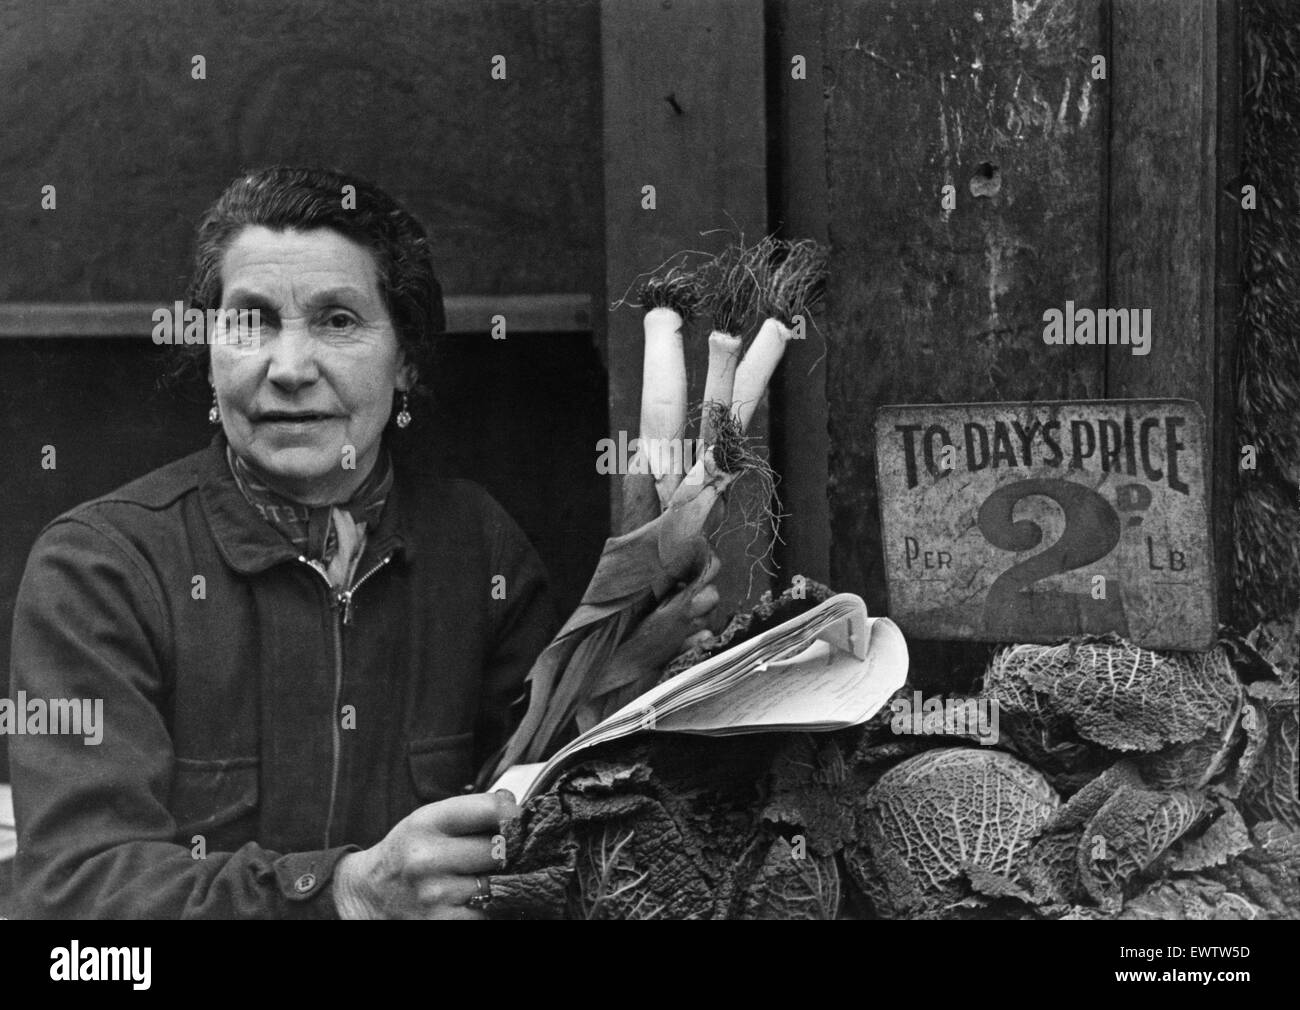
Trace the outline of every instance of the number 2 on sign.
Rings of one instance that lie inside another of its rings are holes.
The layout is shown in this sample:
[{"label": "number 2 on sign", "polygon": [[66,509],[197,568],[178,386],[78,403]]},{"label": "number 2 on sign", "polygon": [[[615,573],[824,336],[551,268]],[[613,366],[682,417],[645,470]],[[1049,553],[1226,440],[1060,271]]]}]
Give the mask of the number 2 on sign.
[{"label": "number 2 on sign", "polygon": [[1064,512],[1065,526],[1060,538],[1048,548],[1004,571],[990,587],[984,607],[985,628],[1003,638],[1041,637],[1046,630],[1059,629],[1065,634],[1100,634],[1111,631],[1127,637],[1129,631],[1118,584],[1113,581],[1105,599],[1094,599],[1090,593],[1072,593],[1051,588],[1029,593],[1021,590],[1044,578],[1080,568],[1106,557],[1120,542],[1121,522],[1116,510],[1097,492],[1078,484],[1054,479],[1028,479],[1003,486],[990,494],[979,509],[978,527],[990,544],[1003,550],[1019,552],[1031,549],[1043,541],[1042,527],[1028,520],[1011,521],[1015,504],[1031,495],[1041,495],[1054,501]]}]

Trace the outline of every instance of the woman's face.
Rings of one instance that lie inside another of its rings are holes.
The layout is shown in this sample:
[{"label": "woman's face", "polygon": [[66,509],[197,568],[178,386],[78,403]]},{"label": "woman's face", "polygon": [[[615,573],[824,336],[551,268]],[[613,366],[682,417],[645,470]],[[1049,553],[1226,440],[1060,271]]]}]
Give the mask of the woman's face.
[{"label": "woman's face", "polygon": [[376,263],[369,250],[332,230],[280,231],[250,225],[230,243],[221,262],[222,309],[259,309],[261,325],[259,339],[245,343],[213,341],[209,367],[226,434],[234,451],[281,492],[311,505],[346,499],[364,479],[378,457],[381,435],[391,411],[393,391],[409,389],[410,374],[404,369],[396,333],[380,291]]}]

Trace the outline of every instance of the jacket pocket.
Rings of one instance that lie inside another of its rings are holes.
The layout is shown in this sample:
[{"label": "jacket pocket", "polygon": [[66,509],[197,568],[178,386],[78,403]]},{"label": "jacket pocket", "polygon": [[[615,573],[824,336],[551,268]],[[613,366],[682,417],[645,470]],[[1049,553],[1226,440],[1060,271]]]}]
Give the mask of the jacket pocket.
[{"label": "jacket pocket", "polygon": [[424,803],[433,802],[463,793],[467,785],[472,783],[474,778],[473,755],[474,733],[468,733],[430,737],[410,742],[408,755],[413,788],[417,798]]},{"label": "jacket pocket", "polygon": [[257,758],[213,759],[208,760],[175,758],[169,808],[177,824],[178,840],[188,845],[194,834],[204,834],[210,849],[215,841],[227,839],[237,842],[238,828],[246,825],[251,838],[259,797],[259,762]]}]

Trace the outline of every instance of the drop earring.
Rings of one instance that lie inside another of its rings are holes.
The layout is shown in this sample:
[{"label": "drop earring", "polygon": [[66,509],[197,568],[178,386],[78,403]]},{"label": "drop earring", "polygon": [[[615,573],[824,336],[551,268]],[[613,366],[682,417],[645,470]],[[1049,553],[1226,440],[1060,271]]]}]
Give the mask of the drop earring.
[{"label": "drop earring", "polygon": [[217,401],[217,397],[214,388],[213,393],[213,402],[208,413],[208,419],[211,424],[215,424],[219,423],[221,416],[220,409]]},{"label": "drop earring", "polygon": [[396,424],[398,428],[405,429],[411,422],[411,416],[409,409],[408,394],[404,391],[402,394],[401,408],[396,416]]}]

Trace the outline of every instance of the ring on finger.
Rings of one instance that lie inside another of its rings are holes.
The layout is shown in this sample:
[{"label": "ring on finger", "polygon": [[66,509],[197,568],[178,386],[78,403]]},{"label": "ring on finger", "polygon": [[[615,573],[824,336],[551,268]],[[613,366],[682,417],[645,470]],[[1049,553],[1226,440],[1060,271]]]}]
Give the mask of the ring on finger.
[{"label": "ring on finger", "polygon": [[466,900],[466,907],[477,910],[484,910],[492,900],[490,877],[475,876],[476,892]]}]

